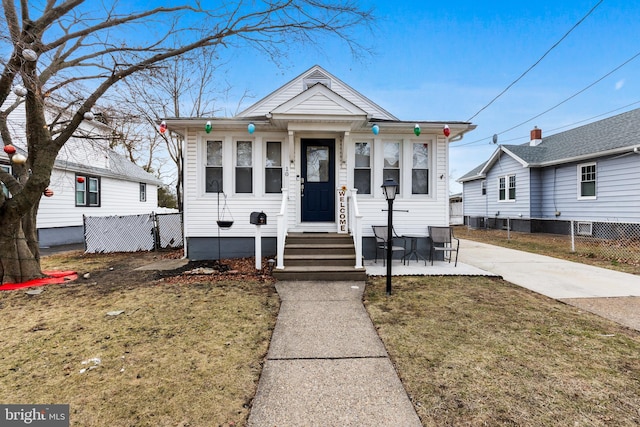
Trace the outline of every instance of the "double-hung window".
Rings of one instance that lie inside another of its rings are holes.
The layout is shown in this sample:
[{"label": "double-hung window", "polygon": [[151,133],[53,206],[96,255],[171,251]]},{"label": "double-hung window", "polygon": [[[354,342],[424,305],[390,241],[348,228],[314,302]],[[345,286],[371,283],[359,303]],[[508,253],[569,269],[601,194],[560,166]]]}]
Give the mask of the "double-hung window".
[{"label": "double-hung window", "polygon": [[515,201],[516,197],[516,175],[508,175],[506,176],[499,177],[499,201]]},{"label": "double-hung window", "polygon": [[[384,154],[383,180],[392,179],[400,185],[400,142],[385,142],[383,147],[384,151],[383,156]],[[398,194],[400,191],[400,187],[398,187]]]},{"label": "double-hung window", "polygon": [[371,142],[355,142],[355,157],[354,180],[354,187],[358,190],[358,194],[371,194]]},{"label": "double-hung window", "polygon": [[487,195],[486,194],[486,182],[487,181],[483,180],[480,182],[481,194],[483,196]]},{"label": "double-hung window", "polygon": [[[0,182],[0,189],[6,198],[7,198],[11,197],[10,193],[8,189],[5,185],[4,183]],[[11,173],[11,166],[7,165],[0,165],[0,169],[8,173]]]},{"label": "double-hung window", "polygon": [[429,194],[429,165],[428,144],[424,143],[413,143],[413,158],[412,181],[412,194]]},{"label": "double-hung window", "polygon": [[281,142],[267,142],[266,145],[265,174],[265,193],[281,193],[282,189],[282,165]]},{"label": "double-hung window", "polygon": [[579,198],[590,199],[596,198],[596,163],[591,163],[585,164],[578,165],[579,194]]},{"label": "double-hung window", "polygon": [[222,141],[210,141],[212,140],[206,142],[206,157],[205,188],[205,192],[210,193],[214,193],[223,192],[223,179],[222,156]]},{"label": "double-hung window", "polygon": [[236,145],[236,168],[235,170],[236,186],[235,193],[253,193],[252,183],[253,183],[252,141],[238,141]]},{"label": "double-hung window", "polygon": [[84,175],[76,175],[76,185],[75,189],[76,197],[76,206],[83,207],[100,207],[100,179],[99,177]]},{"label": "double-hung window", "polygon": [[146,184],[147,183],[139,183],[139,198],[140,202],[145,202],[147,201]]}]

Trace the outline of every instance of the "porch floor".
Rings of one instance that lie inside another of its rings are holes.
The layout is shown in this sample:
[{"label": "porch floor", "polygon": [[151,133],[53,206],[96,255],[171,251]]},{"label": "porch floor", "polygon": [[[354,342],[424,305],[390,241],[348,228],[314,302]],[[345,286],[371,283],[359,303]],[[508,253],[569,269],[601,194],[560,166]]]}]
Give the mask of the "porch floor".
[{"label": "porch floor", "polygon": [[[434,261],[433,267],[428,260],[426,267],[424,261],[419,261],[411,260],[404,266],[400,260],[394,260],[392,263],[392,276],[426,276],[430,275],[437,276],[453,275],[464,276],[492,276],[496,277],[499,275],[459,262],[456,268],[453,262]],[[364,265],[367,276],[386,276],[387,272],[386,267],[380,259],[376,264],[373,260],[364,260]]]}]

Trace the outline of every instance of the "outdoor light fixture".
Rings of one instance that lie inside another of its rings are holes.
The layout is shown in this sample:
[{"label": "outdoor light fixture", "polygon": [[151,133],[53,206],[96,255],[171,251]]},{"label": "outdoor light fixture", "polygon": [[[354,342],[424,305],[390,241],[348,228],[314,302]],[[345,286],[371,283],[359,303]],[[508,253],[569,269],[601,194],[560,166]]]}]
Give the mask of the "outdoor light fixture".
[{"label": "outdoor light fixture", "polygon": [[395,180],[389,178],[385,180],[383,185],[381,186],[386,199],[392,201],[395,199],[399,185]]},{"label": "outdoor light fixture", "polygon": [[378,135],[379,131],[379,126],[376,124],[375,123],[372,127],[372,131],[374,135]]},{"label": "outdoor light fixture", "polygon": [[252,123],[250,123],[247,127],[247,129],[249,133],[249,134],[253,134],[255,130],[255,125]]},{"label": "outdoor light fixture", "polygon": [[211,121],[207,121],[205,125],[205,129],[206,133],[210,133],[212,129],[212,126]]},{"label": "outdoor light fixture", "polygon": [[414,129],[414,134],[417,136],[419,136],[421,132],[421,130],[419,124],[415,124]]},{"label": "outdoor light fixture", "polygon": [[393,236],[393,223],[392,219],[393,207],[393,202],[396,196],[399,185],[395,180],[389,178],[385,180],[382,186],[383,192],[388,203],[388,218],[387,231],[388,231],[386,244],[387,254],[387,262],[386,264],[387,268],[386,291],[386,295],[391,295],[392,287],[391,279],[392,275],[392,249],[391,251]]}]

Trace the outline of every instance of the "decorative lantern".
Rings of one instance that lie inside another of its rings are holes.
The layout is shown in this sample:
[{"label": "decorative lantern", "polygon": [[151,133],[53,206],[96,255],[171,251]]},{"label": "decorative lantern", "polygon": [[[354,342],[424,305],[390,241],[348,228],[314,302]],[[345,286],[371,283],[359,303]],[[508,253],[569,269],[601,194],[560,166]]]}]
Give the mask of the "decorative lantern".
[{"label": "decorative lantern", "polygon": [[30,49],[24,49],[22,52],[22,56],[27,60],[32,62],[37,60],[38,59],[38,55],[37,54],[34,50]]},{"label": "decorative lantern", "polygon": [[90,111],[86,112],[85,112],[83,117],[85,118],[83,119],[90,121],[94,120],[95,117],[94,114]]},{"label": "decorative lantern", "polygon": [[375,123],[372,127],[372,131],[374,135],[378,135],[379,131],[379,126],[376,124]]},{"label": "decorative lantern", "polygon": [[78,176],[76,180],[77,180],[78,183],[83,183],[85,182],[85,178],[81,176]]},{"label": "decorative lantern", "polygon": [[205,125],[205,129],[206,133],[210,133],[212,129],[212,126],[211,121],[207,121]]},{"label": "decorative lantern", "polygon": [[53,190],[47,187],[43,192],[44,196],[48,197],[52,197],[54,194]]},{"label": "decorative lantern", "polygon": [[419,124],[415,124],[414,129],[414,134],[417,136],[419,136],[421,132],[421,130]]},{"label": "decorative lantern", "polygon": [[445,125],[443,128],[443,134],[446,136],[444,137],[449,137],[450,133],[450,129],[448,125]]},{"label": "decorative lantern", "polygon": [[167,125],[165,121],[163,120],[160,124],[159,128],[159,132],[162,134],[164,134],[165,133],[167,129]]},{"label": "decorative lantern", "polygon": [[13,155],[11,159],[12,163],[14,163],[20,165],[25,164],[27,160],[26,156],[23,155],[19,153],[17,153]]},{"label": "decorative lantern", "polygon": [[250,123],[247,128],[247,129],[249,133],[249,134],[253,134],[255,131],[255,125],[252,123]]},{"label": "decorative lantern", "polygon": [[16,152],[16,148],[12,145],[10,144],[4,146],[4,152],[8,154],[9,155],[13,154]]},{"label": "decorative lantern", "polygon": [[27,95],[27,90],[24,86],[18,85],[14,88],[14,90],[13,91],[16,96],[23,97]]}]

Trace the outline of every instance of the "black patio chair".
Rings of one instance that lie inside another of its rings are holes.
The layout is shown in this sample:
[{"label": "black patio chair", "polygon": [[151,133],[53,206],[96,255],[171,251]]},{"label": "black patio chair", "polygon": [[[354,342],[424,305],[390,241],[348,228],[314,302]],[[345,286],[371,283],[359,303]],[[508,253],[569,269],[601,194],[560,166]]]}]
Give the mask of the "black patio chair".
[{"label": "black patio chair", "polygon": [[429,236],[431,240],[430,254],[431,264],[433,264],[436,252],[443,252],[445,261],[447,258],[446,254],[448,253],[448,261],[451,262],[452,252],[455,252],[455,262],[454,267],[457,267],[457,262],[459,247],[459,239],[454,236],[452,227],[438,226],[429,226],[428,228]]}]

